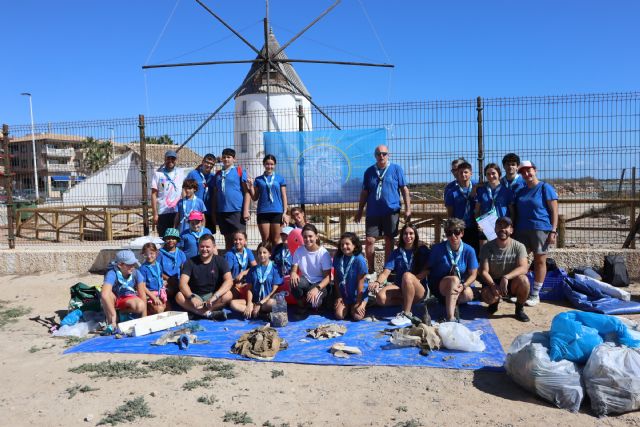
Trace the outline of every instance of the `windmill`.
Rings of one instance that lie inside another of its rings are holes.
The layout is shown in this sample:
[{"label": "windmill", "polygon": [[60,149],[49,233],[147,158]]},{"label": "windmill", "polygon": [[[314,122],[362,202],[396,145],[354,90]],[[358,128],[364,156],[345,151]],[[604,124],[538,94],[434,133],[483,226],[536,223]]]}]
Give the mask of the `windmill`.
[{"label": "windmill", "polygon": [[249,85],[266,88],[267,129],[270,129],[272,116],[271,101],[273,87],[279,85],[286,85],[291,88],[299,95],[303,97],[335,127],[340,130],[340,126],[313,101],[301,82],[294,73],[287,72],[287,66],[292,69],[289,64],[296,63],[329,64],[352,66],[383,67],[394,68],[392,64],[308,59],[294,59],[286,57],[285,50],[289,46],[338,5],[342,0],[337,0],[289,40],[281,46],[276,42],[269,25],[269,0],[265,1],[264,36],[264,45],[259,51],[256,47],[200,0],[195,0],[199,5],[236,36],[247,46],[256,53],[255,59],[199,62],[147,65],[141,68],[146,69],[216,65],[251,63],[252,67],[240,86],[194,130],[192,134],[178,147],[177,152],[181,149],[203,129],[224,107],[231,100]]}]

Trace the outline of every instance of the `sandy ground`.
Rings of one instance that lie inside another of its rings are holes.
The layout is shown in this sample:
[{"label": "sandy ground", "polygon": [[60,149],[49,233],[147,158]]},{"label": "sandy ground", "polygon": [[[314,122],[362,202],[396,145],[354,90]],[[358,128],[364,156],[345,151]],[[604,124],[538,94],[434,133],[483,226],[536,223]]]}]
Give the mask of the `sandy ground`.
[{"label": "sandy ground", "polygon": [[[184,392],[181,385],[204,375],[199,366],[184,375],[161,375],[140,379],[90,379],[88,375],[68,372],[70,368],[89,362],[136,360],[153,360],[156,356],[144,355],[91,354],[62,355],[66,340],[49,337],[46,328],[27,319],[33,315],[50,316],[67,307],[69,286],[79,281],[99,284],[101,276],[52,274],[35,276],[4,276],[0,282],[0,298],[9,302],[8,307],[25,306],[32,312],[0,330],[0,359],[3,389],[0,393],[0,425],[15,426],[35,425],[54,426],[95,425],[106,412],[137,396],[144,396],[155,418],[137,420],[136,425],[233,425],[222,421],[226,411],[246,411],[256,425],[283,425],[377,426],[414,425],[569,426],[640,426],[640,412],[599,419],[585,411],[575,414],[555,408],[520,388],[502,373],[407,367],[356,367],[320,366],[232,361],[237,376],[231,379],[217,378],[207,387]],[[527,310],[532,320],[528,325],[511,319],[513,305],[504,303],[491,321],[505,349],[518,334],[528,331],[548,329],[554,315],[569,308],[545,303]],[[66,388],[88,385],[100,390],[78,394],[70,400]],[[198,397],[214,395],[219,400],[212,406],[197,402]],[[637,299],[640,292],[640,284],[630,288]],[[285,374],[272,379],[272,370],[282,370]],[[407,424],[411,419],[422,424]]]}]

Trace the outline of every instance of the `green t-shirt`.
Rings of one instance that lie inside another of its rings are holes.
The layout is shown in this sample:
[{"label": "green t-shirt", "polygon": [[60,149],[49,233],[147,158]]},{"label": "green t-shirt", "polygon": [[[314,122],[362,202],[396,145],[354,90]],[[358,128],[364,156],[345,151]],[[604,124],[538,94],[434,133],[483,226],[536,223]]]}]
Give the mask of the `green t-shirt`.
[{"label": "green t-shirt", "polygon": [[485,244],[480,251],[480,265],[487,259],[489,266],[489,272],[492,278],[497,281],[503,276],[514,270],[518,265],[518,261],[523,258],[527,259],[527,252],[525,246],[513,238],[505,248],[499,248],[497,244],[497,239],[496,239]]}]

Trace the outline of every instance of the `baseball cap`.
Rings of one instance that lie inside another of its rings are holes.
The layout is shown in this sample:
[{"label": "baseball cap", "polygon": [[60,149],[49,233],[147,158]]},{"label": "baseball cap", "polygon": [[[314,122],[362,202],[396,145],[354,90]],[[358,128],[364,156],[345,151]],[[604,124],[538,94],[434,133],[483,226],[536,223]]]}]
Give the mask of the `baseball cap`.
[{"label": "baseball cap", "polygon": [[177,159],[177,155],[176,151],[172,150],[167,150],[165,153],[165,158],[172,157]]},{"label": "baseball cap", "polygon": [[199,221],[204,219],[204,216],[202,212],[193,210],[189,215],[188,219],[189,221],[193,220],[197,220]]},{"label": "baseball cap", "polygon": [[293,227],[288,226],[281,228],[281,234],[289,235],[292,230],[293,232]]},{"label": "baseball cap", "polygon": [[534,163],[528,160],[526,160],[521,162],[518,168],[518,173],[519,173],[524,169],[526,169],[531,168],[536,169],[536,167]]},{"label": "baseball cap", "polygon": [[496,220],[496,225],[498,225],[500,223],[510,226],[511,225],[513,225],[511,218],[507,216],[502,216]]},{"label": "baseball cap", "polygon": [[138,266],[140,265],[134,253],[130,250],[122,250],[116,253],[115,261],[117,264],[121,264],[134,265]]},{"label": "baseball cap", "polygon": [[163,238],[164,239],[166,240],[168,238],[174,238],[178,240],[181,240],[179,230],[178,230],[175,228],[167,228],[165,232]]}]

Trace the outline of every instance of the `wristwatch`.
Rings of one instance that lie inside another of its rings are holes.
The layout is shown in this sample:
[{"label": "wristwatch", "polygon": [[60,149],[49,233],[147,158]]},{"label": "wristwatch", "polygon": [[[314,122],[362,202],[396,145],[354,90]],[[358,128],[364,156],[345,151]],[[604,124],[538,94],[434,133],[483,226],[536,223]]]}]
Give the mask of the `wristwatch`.
[{"label": "wristwatch", "polygon": [[196,298],[196,294],[194,293],[192,293],[187,299],[191,300],[195,298]]}]

